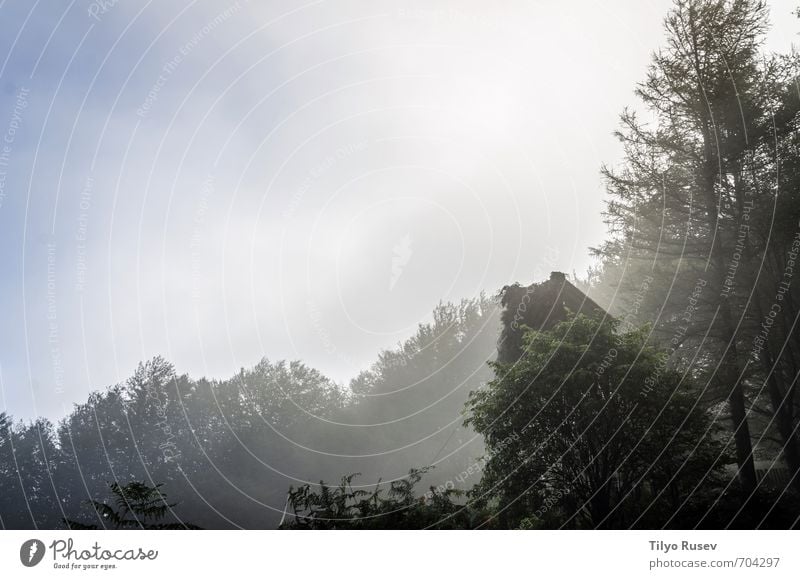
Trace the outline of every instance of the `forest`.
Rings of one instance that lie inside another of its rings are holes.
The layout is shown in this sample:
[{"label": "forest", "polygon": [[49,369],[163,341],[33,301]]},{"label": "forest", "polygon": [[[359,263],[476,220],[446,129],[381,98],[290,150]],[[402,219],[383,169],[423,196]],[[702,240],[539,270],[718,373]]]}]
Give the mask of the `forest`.
[{"label": "forest", "polygon": [[[0,527],[8,529],[231,529],[638,529],[685,528],[783,529],[800,527],[800,324],[800,168],[800,55],[765,50],[771,16],[763,0],[675,0],[646,73],[614,132],[624,151],[622,162],[600,168],[606,192],[606,241],[592,249],[596,265],[583,276],[538,272],[539,277],[455,303],[441,302],[410,338],[379,354],[376,361],[348,384],[340,384],[300,361],[263,359],[223,381],[189,377],[161,356],[142,362],[126,381],[99,388],[55,424],[43,419],[26,422],[0,412]],[[526,248],[535,262],[538,248]]]}]

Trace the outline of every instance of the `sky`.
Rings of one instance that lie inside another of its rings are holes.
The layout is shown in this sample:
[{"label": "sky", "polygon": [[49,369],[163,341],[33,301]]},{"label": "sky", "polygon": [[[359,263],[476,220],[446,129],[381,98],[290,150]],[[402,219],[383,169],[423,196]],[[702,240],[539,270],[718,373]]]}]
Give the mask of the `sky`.
[{"label": "sky", "polygon": [[[537,1],[297,1],[292,2],[80,0],[58,3],[24,0],[0,0],[0,409],[25,420],[40,415],[57,421],[90,392],[127,379],[140,361],[161,354],[193,377],[225,378],[261,359],[300,359],[343,384],[374,362],[378,352],[408,338],[438,303],[494,293],[506,283],[540,281],[553,270],[582,274],[591,263],[588,249],[603,239],[601,165],[620,162],[620,149],[612,135],[623,107],[636,104],[633,90],[663,38],[662,22],[670,0]],[[786,51],[797,39],[796,1],[774,0],[769,49]]]}]

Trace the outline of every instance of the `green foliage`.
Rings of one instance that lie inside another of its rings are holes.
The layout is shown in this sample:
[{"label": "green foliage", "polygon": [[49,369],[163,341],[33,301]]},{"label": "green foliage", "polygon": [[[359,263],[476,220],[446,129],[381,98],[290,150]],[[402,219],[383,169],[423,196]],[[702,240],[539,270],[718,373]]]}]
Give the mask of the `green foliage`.
[{"label": "green foliage", "polygon": [[663,515],[693,496],[697,484],[710,480],[723,446],[714,440],[715,428],[697,402],[698,396],[691,379],[669,368],[664,353],[648,343],[646,329],[624,333],[616,331],[617,323],[610,318],[574,316],[546,331],[525,333],[525,354],[515,365],[495,365],[497,377],[487,388],[471,394],[469,423],[484,436],[488,453],[483,479],[473,492],[474,500],[493,506],[503,526],[623,527],[664,523]]},{"label": "green foliage", "polygon": [[[636,92],[648,116],[625,109],[617,135],[625,151],[621,167],[604,169],[609,199],[606,215],[610,236],[598,252],[603,259],[599,283],[609,300],[610,311],[653,323],[656,335],[666,343],[676,341],[683,366],[707,377],[706,403],[725,402],[744,484],[754,490],[757,481],[751,454],[771,445],[767,441],[778,433],[784,457],[793,473],[800,472],[800,397],[793,387],[800,342],[788,339],[796,316],[795,307],[782,308],[776,324],[780,327],[754,356],[754,344],[779,292],[786,294],[788,303],[800,299],[800,286],[780,287],[788,268],[787,249],[796,233],[800,216],[798,135],[800,56],[768,54],[763,49],[769,25],[769,10],[764,0],[676,0],[665,21],[666,43],[653,57],[648,73]],[[692,296],[699,279],[703,282],[702,296]],[[694,300],[692,313],[684,320],[690,298]],[[800,491],[800,476],[794,476],[796,487]]]},{"label": "green foliage", "polygon": [[63,479],[57,471],[59,454],[54,438],[53,425],[48,421],[42,418],[26,424],[14,423],[13,419],[4,413],[0,413],[0,528],[17,528],[32,523],[41,526],[49,525],[53,518],[63,514],[62,506],[57,495],[57,488],[63,484]]},{"label": "green foliage", "polygon": [[483,453],[481,437],[462,425],[462,413],[469,391],[492,378],[492,371],[487,362],[495,356],[499,325],[499,305],[494,299],[482,296],[453,303],[441,303],[432,311],[432,321],[420,324],[413,335],[390,350],[382,351],[373,365],[350,383],[355,397],[337,420],[345,424],[372,425],[367,428],[331,428],[328,424],[315,440],[315,448],[337,454],[348,448],[348,454],[370,455],[369,460],[344,461],[338,457],[328,460],[316,456],[312,472],[323,473],[331,480],[338,480],[343,473],[361,472],[367,480],[400,478],[411,468],[434,463],[437,468],[429,474],[431,485],[453,480]]},{"label": "green foliage", "polygon": [[285,529],[450,529],[469,528],[472,522],[473,513],[466,505],[455,502],[464,493],[454,489],[438,490],[433,487],[423,496],[415,495],[415,486],[429,469],[411,469],[407,478],[391,482],[387,487],[379,482],[372,490],[353,487],[352,481],[359,474],[353,474],[343,477],[338,487],[332,488],[321,481],[317,492],[309,485],[289,489],[288,505],[292,513],[281,527]]},{"label": "green foliage", "polygon": [[[142,529],[153,530],[162,529],[166,530],[199,529],[194,525],[182,522],[164,522],[177,503],[167,503],[167,495],[160,490],[161,484],[150,486],[143,482],[133,481],[125,485],[120,485],[116,482],[110,484],[110,490],[113,497],[111,503],[89,500],[89,504],[95,512],[104,529],[124,529],[131,530]],[[64,521],[68,528],[75,530],[97,529],[99,526],[66,519]]]},{"label": "green foliage", "polygon": [[[178,373],[170,362],[159,356],[140,364],[129,379],[92,393],[55,426],[44,420],[20,424],[0,414],[0,528],[55,528],[89,501],[102,501],[108,491],[108,481],[159,481],[182,499],[175,512],[207,528],[272,528],[278,523],[275,511],[285,504],[284,472],[315,472],[315,478],[336,479],[344,472],[363,472],[371,479],[402,476],[410,467],[426,461],[437,462],[437,483],[455,478],[469,458],[483,453],[480,437],[460,427],[460,413],[469,390],[492,375],[485,361],[492,356],[497,333],[497,306],[484,296],[454,304],[442,303],[434,310],[431,323],[421,324],[415,334],[392,350],[382,352],[377,362],[348,390],[300,361],[261,361],[225,380],[192,379]],[[104,524],[93,507],[84,524]],[[347,426],[366,423],[379,425],[364,429]],[[354,458],[331,456],[344,451]]]}]

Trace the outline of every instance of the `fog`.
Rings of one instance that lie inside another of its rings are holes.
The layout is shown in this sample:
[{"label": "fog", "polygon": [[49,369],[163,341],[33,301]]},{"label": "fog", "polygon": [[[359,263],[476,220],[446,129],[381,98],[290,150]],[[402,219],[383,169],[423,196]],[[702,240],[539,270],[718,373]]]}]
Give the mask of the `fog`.
[{"label": "fog", "polygon": [[141,5],[119,1],[96,13],[96,5],[76,5],[62,14],[13,2],[3,6],[3,116],[10,124],[19,90],[28,90],[11,152],[2,207],[2,307],[6,328],[0,350],[5,405],[14,415],[59,417],[91,390],[126,379],[139,361],[160,353],[189,375],[224,378],[262,358],[301,359],[343,384],[373,363],[378,352],[410,336],[438,302],[496,292],[504,284],[544,277],[553,269],[583,274],[590,261],[586,248],[602,239],[600,164],[618,154],[611,132],[656,43],[667,3],[595,3],[566,10],[554,2],[512,3],[493,9],[477,4],[314,3],[289,9],[275,3]]},{"label": "fog", "polygon": [[[669,0],[588,2],[422,2],[208,2],[78,2],[56,8],[18,0],[0,4],[0,134],[6,146],[0,169],[0,410],[21,420],[61,420],[95,391],[126,382],[142,362],[161,355],[182,379],[206,386],[221,428],[226,428],[224,408],[209,383],[223,390],[262,361],[299,360],[333,385],[344,399],[366,392],[359,404],[319,416],[295,402],[277,412],[282,420],[299,412],[302,427],[258,414],[280,457],[250,453],[252,442],[236,440],[242,455],[237,483],[224,480],[232,466],[219,466],[219,478],[191,499],[195,513],[224,498],[204,499],[216,483],[254,499],[257,509],[207,507],[200,522],[233,526],[275,525],[288,486],[362,472],[364,485],[400,478],[413,466],[438,465],[433,483],[450,480],[483,451],[480,437],[461,426],[467,393],[489,380],[500,326],[497,294],[506,284],[541,282],[554,270],[581,280],[594,262],[589,250],[605,238],[603,165],[620,163],[623,151],[613,133],[624,106],[638,106],[633,94],[661,40]],[[786,51],[796,37],[795,1],[774,0],[768,48]],[[436,307],[473,300],[480,313],[435,320]],[[403,360],[383,364],[388,351]],[[253,384],[274,384],[262,375]],[[131,474],[148,471],[133,463]]]}]

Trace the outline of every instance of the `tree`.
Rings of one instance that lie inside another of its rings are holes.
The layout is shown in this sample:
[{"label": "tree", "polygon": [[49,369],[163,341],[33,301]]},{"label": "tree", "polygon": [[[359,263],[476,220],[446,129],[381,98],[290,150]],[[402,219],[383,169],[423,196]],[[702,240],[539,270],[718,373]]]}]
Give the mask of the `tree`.
[{"label": "tree", "polygon": [[[167,503],[166,494],[160,490],[161,484],[150,486],[143,482],[133,481],[125,485],[120,485],[115,482],[110,484],[110,490],[113,496],[112,504],[93,500],[88,502],[98,516],[104,529],[142,529],[146,530],[167,529],[175,530],[184,529],[199,529],[194,525],[183,522],[162,523],[170,515],[176,503]],[[87,524],[76,521],[65,519],[64,523],[71,529],[98,529],[97,525]]]},{"label": "tree", "polygon": [[800,248],[800,83],[800,56],[795,55],[775,61],[789,74],[782,74],[775,90],[776,97],[772,105],[772,132],[753,147],[754,166],[750,178],[763,192],[761,201],[751,211],[747,250],[754,263],[748,280],[752,298],[745,308],[747,319],[740,333],[746,340],[748,358],[745,362],[751,382],[753,410],[764,425],[762,437],[773,441],[787,463],[795,490],[800,492],[800,392],[797,387],[800,370],[800,288],[795,273],[796,262]]},{"label": "tree", "polygon": [[668,367],[665,353],[647,343],[646,330],[617,332],[619,322],[602,316],[572,316],[548,330],[526,332],[523,356],[513,365],[495,364],[497,378],[485,389],[474,392],[470,398],[468,422],[484,436],[487,452],[483,478],[472,494],[474,502],[493,505],[501,525],[511,527],[536,525],[617,528],[632,526],[662,526],[695,497],[726,460],[721,444],[715,440],[715,427],[697,403],[698,398],[691,379]]},{"label": "tree", "polygon": [[58,487],[60,480],[57,472],[58,460],[58,450],[55,444],[52,423],[42,418],[27,424],[20,423],[14,424],[12,419],[4,413],[0,413],[0,523],[3,528],[33,528],[54,526],[62,513],[64,494]]},{"label": "tree", "polygon": [[[752,308],[762,302],[758,282],[762,257],[751,243],[756,210],[766,213],[775,200],[774,179],[764,178],[777,166],[767,144],[776,139],[775,110],[787,86],[798,73],[793,59],[762,56],[761,48],[768,25],[768,11],[763,0],[676,0],[665,22],[667,45],[655,54],[646,78],[635,91],[652,119],[648,124],[629,108],[622,115],[622,128],[617,134],[624,147],[625,161],[620,169],[603,168],[610,196],[606,217],[613,237],[600,248],[606,284],[627,294],[627,303],[618,304],[615,312],[646,311],[660,338],[684,348],[686,364],[708,379],[707,400],[723,400],[728,404],[742,485],[752,492],[757,487],[749,422],[751,374],[748,364],[757,314]],[[644,277],[652,280],[646,287],[641,284]]]},{"label": "tree", "polygon": [[493,376],[487,362],[496,355],[500,308],[496,300],[482,295],[455,303],[441,303],[432,311],[432,321],[419,324],[416,332],[393,349],[382,351],[373,365],[350,383],[355,398],[343,412],[339,422],[371,426],[359,428],[327,428],[328,434],[337,434],[336,448],[367,456],[342,467],[340,458],[332,467],[340,469],[337,474],[359,471],[369,478],[398,477],[420,463],[437,467],[429,475],[437,483],[455,479],[458,474],[470,467],[483,452],[480,436],[464,426],[462,414],[469,392]]}]

